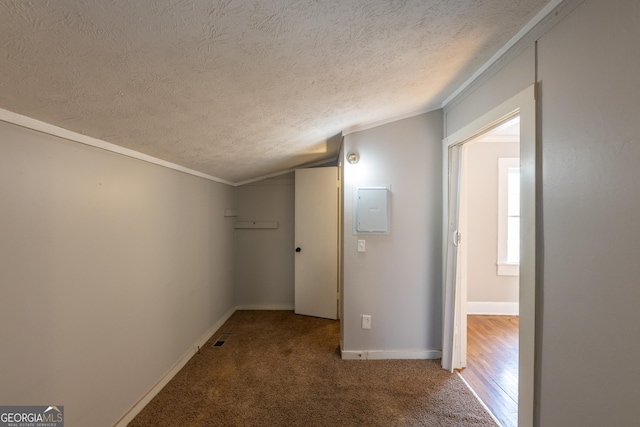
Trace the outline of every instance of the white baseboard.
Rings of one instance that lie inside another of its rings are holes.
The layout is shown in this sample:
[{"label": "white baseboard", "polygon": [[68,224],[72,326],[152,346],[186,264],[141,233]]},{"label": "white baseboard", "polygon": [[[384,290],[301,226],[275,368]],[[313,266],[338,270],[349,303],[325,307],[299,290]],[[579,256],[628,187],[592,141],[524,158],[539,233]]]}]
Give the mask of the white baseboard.
[{"label": "white baseboard", "polygon": [[247,305],[240,305],[236,306],[236,310],[281,310],[294,311],[294,304],[249,304]]},{"label": "white baseboard", "polygon": [[472,315],[519,315],[519,302],[467,302],[467,314]]},{"label": "white baseboard", "polygon": [[442,354],[440,350],[364,350],[346,351],[342,350],[341,355],[343,360],[378,360],[401,359],[436,359],[441,358]]},{"label": "white baseboard", "polygon": [[177,362],[169,371],[165,373],[157,383],[135,403],[131,409],[121,417],[113,427],[126,427],[128,423],[132,421],[135,417],[162,389],[184,366],[197,352],[196,348],[201,348],[213,335],[233,314],[236,310],[235,306],[226,313],[205,332]]}]

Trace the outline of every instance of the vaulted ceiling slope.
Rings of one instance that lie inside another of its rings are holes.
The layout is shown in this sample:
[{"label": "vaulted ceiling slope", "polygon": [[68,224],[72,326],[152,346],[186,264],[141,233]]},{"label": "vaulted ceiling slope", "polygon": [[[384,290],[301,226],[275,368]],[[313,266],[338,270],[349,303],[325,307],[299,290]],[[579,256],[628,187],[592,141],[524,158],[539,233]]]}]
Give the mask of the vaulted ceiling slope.
[{"label": "vaulted ceiling slope", "polygon": [[128,148],[234,183],[335,156],[337,146],[331,138],[347,128],[437,107],[546,5],[547,0],[199,0],[3,0],[0,5],[0,108]]}]

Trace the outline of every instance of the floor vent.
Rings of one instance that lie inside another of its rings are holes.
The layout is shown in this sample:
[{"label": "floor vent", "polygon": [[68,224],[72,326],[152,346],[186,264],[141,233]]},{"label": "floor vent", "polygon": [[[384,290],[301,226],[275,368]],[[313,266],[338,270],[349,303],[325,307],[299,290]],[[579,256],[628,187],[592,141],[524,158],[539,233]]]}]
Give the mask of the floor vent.
[{"label": "floor vent", "polygon": [[213,347],[221,347],[231,336],[231,334],[221,334],[218,339],[214,342]]}]

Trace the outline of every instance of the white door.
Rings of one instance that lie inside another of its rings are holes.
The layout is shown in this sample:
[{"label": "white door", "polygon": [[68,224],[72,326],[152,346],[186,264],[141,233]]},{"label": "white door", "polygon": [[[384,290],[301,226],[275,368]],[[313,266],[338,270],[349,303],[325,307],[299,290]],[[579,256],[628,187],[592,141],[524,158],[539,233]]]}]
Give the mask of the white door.
[{"label": "white door", "polygon": [[295,172],[295,313],[299,314],[332,319],[337,319],[338,307],[338,215],[339,187],[337,167],[324,167],[322,168],[299,169]]},{"label": "white door", "polygon": [[460,350],[461,345],[460,341],[461,337],[460,332],[461,321],[459,308],[460,296],[458,291],[459,265],[458,261],[460,236],[459,227],[460,177],[462,157],[462,145],[449,147],[449,163],[446,168],[449,174],[446,178],[448,182],[448,206],[445,206],[448,222],[445,228],[447,231],[445,240],[446,246],[445,279],[443,343],[442,364],[443,368],[450,371],[461,368]]}]

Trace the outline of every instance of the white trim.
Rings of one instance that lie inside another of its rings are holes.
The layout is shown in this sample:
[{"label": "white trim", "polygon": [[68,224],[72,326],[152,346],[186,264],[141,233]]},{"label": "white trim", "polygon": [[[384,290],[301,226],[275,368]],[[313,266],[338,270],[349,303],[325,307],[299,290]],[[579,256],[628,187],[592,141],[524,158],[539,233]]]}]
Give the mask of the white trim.
[{"label": "white trim", "polygon": [[341,356],[343,360],[395,360],[404,359],[408,360],[425,359],[438,359],[442,357],[442,352],[439,350],[361,350],[349,351],[341,350]]},{"label": "white trim", "polygon": [[236,310],[279,310],[294,311],[294,304],[247,304],[245,305],[240,305],[236,306]]},{"label": "white trim", "polygon": [[[291,169],[289,169],[262,176],[241,181],[234,184],[234,186],[240,186],[252,183],[279,176],[294,172],[295,168]],[[323,161],[327,163],[331,161],[332,160],[327,160],[329,161]]]},{"label": "white trim", "polygon": [[520,268],[519,264],[498,263],[497,266],[497,275],[500,276],[519,276],[519,272]]},{"label": "white trim", "polygon": [[345,136],[353,133],[362,131],[374,128],[380,126],[416,116],[438,110],[442,107],[439,106],[437,107],[427,107],[417,110],[413,110],[409,112],[399,115],[390,117],[384,119],[378,120],[371,122],[367,122],[351,126],[344,130],[343,129],[342,135]]},{"label": "white trim", "polygon": [[477,394],[466,380],[460,373],[461,372],[456,372],[456,373],[463,382],[487,412],[498,426],[500,427],[504,427],[502,423],[497,419],[493,413],[482,400]]},{"label": "white trim", "polygon": [[453,101],[473,84],[485,73],[493,66],[497,63],[513,48],[528,36],[534,36],[538,33],[542,33],[549,23],[557,22],[585,0],[550,0],[547,4],[485,63],[479,68],[462,84],[443,101],[436,107],[431,106],[396,116],[390,117],[376,121],[351,126],[343,131],[343,136],[356,132],[369,129],[396,121],[426,113],[440,109],[444,109]]},{"label": "white trim", "polygon": [[497,238],[497,252],[496,256],[497,270],[497,274],[501,276],[519,276],[519,263],[516,264],[508,262],[508,219],[509,193],[508,178],[510,168],[520,168],[520,157],[498,157],[498,196],[497,217],[498,221]]},{"label": "white trim", "polygon": [[[443,368],[449,370],[462,367],[463,358],[457,356],[464,346],[455,347],[455,341],[451,343],[450,336],[458,337],[461,341],[466,339],[466,329],[461,329],[461,322],[456,323],[456,319],[463,319],[465,315],[464,309],[459,309],[462,301],[456,293],[459,288],[451,289],[451,284],[447,282],[447,258],[449,251],[449,231],[450,225],[449,214],[450,204],[449,195],[450,153],[454,148],[483,135],[490,130],[517,116],[521,111],[522,106],[526,106],[533,102],[535,107],[535,86],[531,85],[446,138],[442,142],[442,189],[443,193],[442,216],[442,252],[443,320]],[[533,120],[535,126],[535,111],[530,118],[528,117],[524,120]],[[527,125],[520,117],[520,126]],[[521,152],[523,144],[523,139],[521,134]],[[524,143],[535,143],[525,139]]]},{"label": "white trim", "polygon": [[506,315],[515,316],[519,315],[519,302],[469,302],[467,304],[467,315]]},{"label": "white trim", "polygon": [[[567,3],[567,0],[551,0],[526,24],[485,63],[479,68],[462,84],[453,92],[437,107],[432,106],[395,116],[371,122],[350,126],[343,131],[343,136],[397,121],[444,108],[469,87],[489,69],[505,56],[507,52],[515,46],[531,32],[537,29],[543,22],[546,18],[551,16],[560,9],[560,6],[564,7],[563,3]],[[579,0],[578,3],[584,1]]]},{"label": "white trim", "polygon": [[163,375],[157,383],[153,386],[114,424],[114,427],[126,427],[128,423],[132,421],[142,410],[166,385],[186,364],[197,352],[197,348],[202,348],[204,345],[215,333],[233,314],[236,310],[235,306],[226,313],[206,331],[176,363],[173,367]]},{"label": "white trim", "polygon": [[441,103],[441,108],[444,108],[459,95],[465,90],[477,79],[499,60],[513,47],[555,10],[565,0],[551,0],[548,4],[543,7],[534,17],[483,65]]},{"label": "white trim", "polygon": [[239,186],[248,184],[283,175],[294,172],[296,169],[311,168],[324,165],[331,163],[337,162],[340,154],[338,153],[336,156],[331,158],[317,161],[309,164],[305,164],[281,171],[266,175],[237,182],[233,186]]},{"label": "white trim", "polygon": [[232,182],[205,174],[173,163],[169,162],[126,148],[95,138],[52,125],[32,118],[9,111],[4,109],[0,109],[0,120],[5,122],[50,135],[118,154],[189,174],[202,178],[228,185],[235,185]]},{"label": "white trim", "polygon": [[258,177],[237,182],[233,182],[219,178],[191,169],[133,150],[127,148],[53,125],[19,114],[0,108],[0,121],[19,126],[49,135],[61,138],[78,143],[147,162],[153,164],[189,174],[195,176],[235,187],[290,173],[301,167],[314,167],[338,161],[338,155],[329,159],[325,159],[305,165],[300,166]]},{"label": "white trim", "polygon": [[[505,122],[509,117],[516,116],[519,112],[520,106],[535,98],[535,86],[531,85],[516,95],[470,123],[443,140],[443,147],[447,148],[451,146],[463,143],[485,133],[489,130]],[[447,161],[444,166],[448,165]]]},{"label": "white trim", "polygon": [[511,142],[514,143],[519,143],[519,135],[491,135],[489,136],[480,138],[477,142],[491,142],[498,143],[502,142],[507,143]]},{"label": "white trim", "polygon": [[[447,181],[449,166],[449,147],[469,141],[516,115],[520,114],[521,222],[521,251],[519,289],[519,307],[518,418],[520,427],[531,427],[534,423],[534,394],[535,338],[536,281],[539,273],[536,268],[536,257],[538,249],[536,247],[537,232],[536,217],[537,210],[536,203],[537,194],[536,183],[540,173],[538,160],[536,156],[536,93],[535,84],[530,86],[485,114],[460,130],[443,140],[443,275],[442,279],[444,296],[457,290],[449,289],[445,280],[447,245],[448,208],[449,200]],[[466,306],[451,308],[444,304],[443,325],[452,322],[457,310],[462,311],[466,310]],[[453,347],[453,342],[445,341],[446,331],[443,326],[443,351]]]},{"label": "white trim", "polygon": [[235,229],[277,229],[279,225],[277,221],[236,221]]}]

